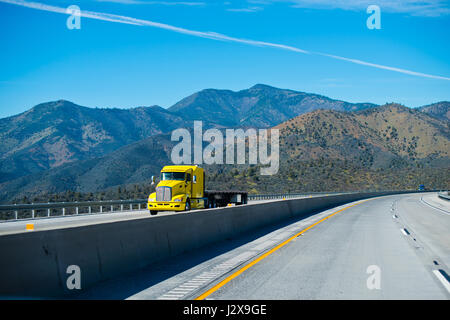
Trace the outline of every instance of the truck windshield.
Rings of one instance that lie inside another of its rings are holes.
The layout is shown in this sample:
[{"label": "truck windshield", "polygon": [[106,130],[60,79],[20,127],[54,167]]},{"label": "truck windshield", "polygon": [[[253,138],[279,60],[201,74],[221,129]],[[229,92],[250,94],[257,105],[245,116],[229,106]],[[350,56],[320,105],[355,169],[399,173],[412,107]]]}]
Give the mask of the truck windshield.
[{"label": "truck windshield", "polygon": [[161,175],[161,180],[177,180],[184,181],[185,179],[185,173],[183,172],[163,172]]}]

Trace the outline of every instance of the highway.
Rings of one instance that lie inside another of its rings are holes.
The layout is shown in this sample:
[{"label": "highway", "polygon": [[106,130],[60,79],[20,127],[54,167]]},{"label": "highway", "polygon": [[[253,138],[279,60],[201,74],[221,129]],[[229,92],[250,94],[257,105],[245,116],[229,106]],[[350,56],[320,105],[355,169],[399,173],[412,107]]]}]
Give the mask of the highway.
[{"label": "highway", "polygon": [[107,299],[159,299],[163,300],[186,299],[417,299],[450,299],[450,283],[448,278],[450,262],[450,203],[438,198],[436,194],[419,193],[413,194],[386,196],[358,201],[327,210],[301,220],[289,222],[229,240],[169,259],[142,270],[98,285],[74,297],[82,299],[98,298]]},{"label": "highway", "polygon": [[[28,232],[26,228],[28,224],[33,224],[33,231],[41,231],[65,228],[70,228],[88,225],[94,225],[104,223],[109,223],[128,220],[153,218],[159,216],[167,215],[186,214],[186,212],[162,211],[155,216],[151,216],[148,210],[126,210],[122,211],[108,212],[100,213],[86,214],[46,217],[32,219],[10,220],[4,221],[0,221],[0,235],[14,234],[19,233]],[[250,200],[248,204],[255,204],[269,202],[274,200]],[[321,196],[323,195],[309,195],[296,197],[295,199]]]}]

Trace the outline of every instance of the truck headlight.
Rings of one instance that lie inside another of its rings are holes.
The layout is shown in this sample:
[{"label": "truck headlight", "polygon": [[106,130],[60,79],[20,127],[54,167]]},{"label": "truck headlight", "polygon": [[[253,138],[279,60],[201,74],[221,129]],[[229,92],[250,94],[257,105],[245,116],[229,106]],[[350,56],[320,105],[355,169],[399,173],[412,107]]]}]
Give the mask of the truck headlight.
[{"label": "truck headlight", "polygon": [[155,199],[153,198],[149,198],[148,201],[151,202],[155,201]]},{"label": "truck headlight", "polygon": [[182,198],[178,198],[173,200],[176,202],[181,202],[182,200]]}]

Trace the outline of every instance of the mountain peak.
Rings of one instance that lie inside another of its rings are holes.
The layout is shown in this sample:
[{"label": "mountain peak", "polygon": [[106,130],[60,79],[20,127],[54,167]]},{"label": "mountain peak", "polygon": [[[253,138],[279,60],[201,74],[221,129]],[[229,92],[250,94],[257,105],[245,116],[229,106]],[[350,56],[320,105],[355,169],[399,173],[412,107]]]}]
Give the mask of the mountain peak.
[{"label": "mountain peak", "polygon": [[275,90],[273,89],[277,90],[281,90],[280,89],[269,85],[263,84],[257,84],[253,86],[248,90]]},{"label": "mountain peak", "polygon": [[72,102],[67,100],[62,99],[60,99],[58,100],[41,103],[33,107],[32,109],[46,109],[50,108],[55,109],[64,106],[75,106],[77,105]]}]

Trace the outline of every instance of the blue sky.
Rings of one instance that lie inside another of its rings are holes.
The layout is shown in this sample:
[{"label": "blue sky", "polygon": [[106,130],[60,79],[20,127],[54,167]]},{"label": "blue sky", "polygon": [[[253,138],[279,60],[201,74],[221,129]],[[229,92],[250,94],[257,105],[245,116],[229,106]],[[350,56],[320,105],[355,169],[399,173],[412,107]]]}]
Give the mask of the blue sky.
[{"label": "blue sky", "polygon": [[[184,97],[206,88],[241,90],[258,83],[307,92],[317,93],[351,102],[372,102],[376,103],[397,102],[413,107],[450,99],[450,5],[448,1],[434,0],[379,1],[351,0],[299,0],[203,1],[199,0],[173,1],[115,0],[44,0],[40,1],[0,0],[0,37],[2,45],[0,52],[0,117],[10,116],[24,111],[39,103],[61,99],[65,99],[89,107],[114,107],[125,108],[154,105],[169,107]],[[69,30],[65,24],[69,15],[58,13],[71,5],[77,5],[82,9],[81,29]],[[365,22],[370,15],[365,11],[370,3],[381,8],[381,30],[369,30]]]}]

